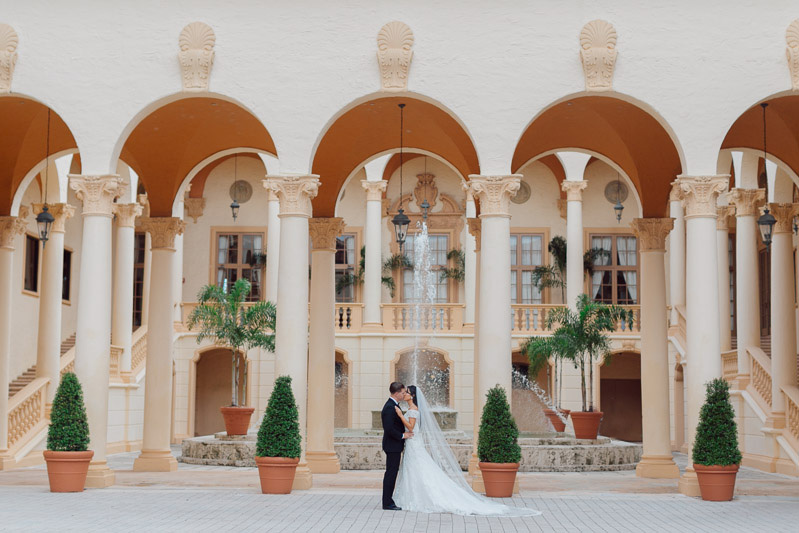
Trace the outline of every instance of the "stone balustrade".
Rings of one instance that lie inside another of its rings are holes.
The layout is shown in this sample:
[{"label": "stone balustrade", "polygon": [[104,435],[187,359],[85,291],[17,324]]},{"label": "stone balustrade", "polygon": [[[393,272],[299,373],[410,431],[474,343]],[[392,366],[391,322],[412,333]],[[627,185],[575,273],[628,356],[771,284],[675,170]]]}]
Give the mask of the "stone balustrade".
[{"label": "stone balustrade", "polygon": [[722,376],[730,385],[734,381],[738,373],[737,350],[733,350],[721,353],[722,363]]},{"label": "stone balustrade", "polygon": [[786,431],[788,439],[793,441],[792,443],[795,450],[799,449],[799,387],[793,386],[790,386],[781,388],[786,400]]},{"label": "stone balustrade", "polygon": [[147,343],[147,325],[142,325],[133,334],[132,339],[131,360],[131,374],[135,375],[143,368],[146,361]]},{"label": "stone balustrade", "polygon": [[337,303],[335,306],[334,317],[335,333],[355,333],[360,332],[363,322],[363,303]]},{"label": "stone balustrade", "polygon": [[382,311],[384,331],[388,333],[403,332],[458,333],[463,332],[463,318],[464,304],[436,304],[428,305],[402,304],[382,304]]},{"label": "stone balustrade", "polygon": [[758,400],[767,411],[770,411],[772,404],[772,389],[771,366],[771,359],[759,348],[755,347],[751,347],[746,349],[750,359],[751,371],[751,382],[750,387],[756,394]]},{"label": "stone balustrade", "polygon": [[45,410],[46,404],[46,389],[50,380],[46,378],[36,378],[10,399],[8,415],[8,426],[9,430],[8,441],[9,450],[13,454],[23,447],[34,436],[46,428],[48,423]]}]

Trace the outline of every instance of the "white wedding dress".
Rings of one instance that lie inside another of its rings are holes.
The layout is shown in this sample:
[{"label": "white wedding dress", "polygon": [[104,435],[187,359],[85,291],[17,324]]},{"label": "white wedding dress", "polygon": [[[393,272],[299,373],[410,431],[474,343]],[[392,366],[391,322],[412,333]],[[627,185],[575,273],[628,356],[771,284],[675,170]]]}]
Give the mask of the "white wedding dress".
[{"label": "white wedding dress", "polygon": [[511,507],[477,494],[470,488],[456,459],[445,439],[421,390],[417,386],[418,411],[409,411],[405,413],[406,418],[417,418],[413,438],[406,440],[405,447],[394,497],[395,503],[404,510],[429,513],[450,513],[462,515],[505,516],[533,516],[542,514],[535,509]]}]

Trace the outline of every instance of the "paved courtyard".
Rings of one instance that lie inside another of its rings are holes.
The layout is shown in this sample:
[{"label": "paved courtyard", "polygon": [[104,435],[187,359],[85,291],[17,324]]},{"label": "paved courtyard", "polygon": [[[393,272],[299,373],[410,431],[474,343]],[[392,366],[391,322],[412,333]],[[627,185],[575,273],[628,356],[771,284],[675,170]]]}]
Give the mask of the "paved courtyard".
[{"label": "paved courtyard", "polygon": [[[315,476],[315,488],[286,496],[260,495],[256,469],[181,465],[178,473],[136,473],[131,470],[134,454],[120,454],[109,457],[110,465],[117,470],[117,484],[112,488],[88,490],[81,494],[49,494],[44,467],[35,467],[0,473],[0,531],[395,531],[399,532],[504,531],[797,531],[799,522],[799,479],[742,468],[734,502],[709,503],[677,494],[676,480],[641,480],[630,472],[520,474],[521,494],[507,502],[514,505],[534,507],[544,512],[539,517],[506,519],[417,514],[409,512],[383,512],[379,507],[380,471],[352,471],[333,476]],[[677,454],[682,467],[688,458]]]}]

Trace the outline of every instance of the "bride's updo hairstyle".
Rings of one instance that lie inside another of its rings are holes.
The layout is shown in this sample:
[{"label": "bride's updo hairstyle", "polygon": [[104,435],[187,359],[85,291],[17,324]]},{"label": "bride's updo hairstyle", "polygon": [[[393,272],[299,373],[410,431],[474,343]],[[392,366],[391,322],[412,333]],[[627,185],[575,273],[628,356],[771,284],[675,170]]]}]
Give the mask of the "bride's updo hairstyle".
[{"label": "bride's updo hairstyle", "polygon": [[411,394],[413,403],[418,407],[419,405],[417,397],[417,387],[414,385],[412,385],[407,388],[408,393]]}]

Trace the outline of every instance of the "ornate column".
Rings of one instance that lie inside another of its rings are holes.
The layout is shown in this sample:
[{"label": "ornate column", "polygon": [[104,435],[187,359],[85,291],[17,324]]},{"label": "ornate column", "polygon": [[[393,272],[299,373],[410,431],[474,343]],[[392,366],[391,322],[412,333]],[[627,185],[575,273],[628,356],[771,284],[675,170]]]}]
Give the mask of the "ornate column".
[{"label": "ornate column", "polygon": [[753,347],[760,347],[760,307],[758,251],[758,243],[761,237],[757,225],[758,210],[765,203],[765,189],[747,189],[735,188],[728,195],[728,200],[736,209],[736,321],[738,364],[737,388],[743,390],[749,382],[751,371],[746,348]]},{"label": "ornate column", "polygon": [[667,309],[666,304],[665,239],[673,227],[673,218],[638,218],[633,220],[632,227],[639,241],[641,273],[641,389],[646,392],[642,397],[643,453],[642,458],[636,468],[636,474],[641,477],[654,478],[679,478],[679,470],[672,458],[670,438],[670,414]]},{"label": "ornate column", "polygon": [[[726,190],[729,176],[712,176],[680,177],[677,181],[681,188],[685,212],[686,226],[686,306],[687,338],[685,376],[687,391],[687,418],[686,439],[689,444],[693,442],[700,408],[704,400],[704,384],[721,375],[721,365],[719,331],[718,284],[716,279],[718,272],[718,258],[716,242],[716,204],[718,195]],[[680,490],[683,494],[699,496],[698,483],[693,468],[689,466],[679,483]]]},{"label": "ornate column", "polygon": [[570,181],[566,180],[561,183],[562,188],[567,194],[567,296],[567,305],[574,308],[577,299],[583,292],[584,281],[583,264],[584,245],[583,240],[582,205],[582,191],[587,187],[588,182],[583,180],[577,181]]},{"label": "ornate column", "polygon": [[280,236],[278,301],[276,323],[275,376],[288,375],[292,377],[292,386],[299,408],[299,420],[303,443],[303,452],[294,480],[293,489],[309,489],[312,485],[312,474],[306,463],[305,452],[307,448],[306,431],[307,400],[308,340],[308,279],[309,219],[312,213],[311,200],[317,195],[319,184],[318,175],[299,176],[267,176],[266,186],[277,194],[280,204]]},{"label": "ornate column", "polygon": [[774,227],[771,246],[771,362],[772,388],[772,413],[766,424],[778,428],[785,428],[785,400],[781,389],[785,386],[795,385],[797,353],[794,297],[795,291],[793,269],[792,223],[795,216],[799,215],[799,204],[785,203],[772,203],[767,206],[777,221]]},{"label": "ornate column", "polygon": [[340,464],[334,449],[335,387],[335,328],[333,318],[335,310],[335,263],[336,237],[341,234],[345,226],[342,218],[314,218],[309,220],[309,228],[312,245],[311,264],[311,290],[308,365],[308,405],[314,407],[308,410],[308,438],[306,455],[309,469],[314,473],[339,473]]},{"label": "ornate column", "polygon": [[114,282],[112,326],[111,343],[122,348],[122,355],[120,361],[120,372],[131,372],[131,356],[132,340],[134,273],[135,219],[142,214],[142,206],[136,202],[129,204],[114,204],[114,213],[116,217],[116,241],[114,271]]},{"label": "ornate column", "polygon": [[[51,228],[48,241],[42,252],[41,283],[39,313],[39,322],[37,342],[37,353],[36,376],[51,379],[47,389],[47,404],[46,411],[48,415],[60,380],[60,355],[63,279],[64,233],[66,220],[74,215],[75,207],[68,204],[61,203],[57,204],[48,204],[48,209],[55,219]],[[36,216],[42,211],[43,204],[33,204],[33,211]]]},{"label": "ornate column", "polygon": [[717,233],[718,280],[719,302],[719,328],[721,353],[727,352],[732,349],[731,339],[730,308],[730,275],[729,252],[729,218],[734,214],[734,208],[730,206],[719,206],[717,210]]},{"label": "ornate column", "polygon": [[[484,491],[482,476],[478,465],[479,461],[477,455],[478,432],[481,418],[482,399],[479,394],[479,354],[478,350],[479,338],[479,321],[475,326],[473,340],[473,448],[468,467],[468,472],[472,488],[478,492]],[[472,217],[467,219],[469,233],[474,242],[475,262],[475,273],[477,285],[475,295],[475,317],[479,316],[479,292],[481,241],[481,219]]]},{"label": "ornate column", "polygon": [[142,449],[133,466],[134,471],[176,471],[177,463],[170,450],[171,437],[170,433],[171,423],[173,346],[174,340],[173,308],[175,284],[173,279],[176,237],[184,232],[185,223],[177,217],[148,217],[141,220],[141,227],[150,234],[152,241],[152,271],[146,363],[143,435]]},{"label": "ornate column", "polygon": [[381,272],[382,264],[381,260],[382,244],[382,196],[387,186],[387,181],[383,180],[376,181],[362,180],[361,183],[367,194],[366,209],[366,218],[364,234],[365,246],[365,266],[363,292],[364,313],[363,320],[365,327],[379,328],[382,322],[381,309]]},{"label": "ornate column", "polygon": [[[280,220],[279,216],[280,206],[277,194],[273,190],[268,190],[267,239],[266,245],[267,249],[266,286],[265,299],[277,304],[278,288],[279,259],[280,239]],[[264,186],[268,188],[264,179]]]},{"label": "ornate column", "polygon": [[83,223],[77,313],[75,371],[83,387],[90,432],[90,447],[94,452],[86,483],[87,487],[106,487],[114,484],[114,474],[107,465],[106,454],[111,324],[112,288],[112,231],[113,201],[124,194],[126,185],[117,175],[69,175],[70,185],[82,203]]},{"label": "ornate column", "polygon": [[[464,287],[465,302],[464,317],[464,323],[473,325],[475,321],[476,297],[476,271],[478,251],[477,244],[479,240],[475,238],[470,225],[466,235],[464,249],[465,260]],[[466,216],[467,220],[473,219],[479,221],[476,217],[476,208],[473,195],[467,188],[466,195]],[[479,235],[479,228],[476,230]]]},{"label": "ornate column", "polygon": [[11,323],[13,292],[13,263],[16,237],[24,233],[26,225],[27,207],[20,207],[20,217],[8,216],[0,216],[0,416],[0,471],[14,466],[14,459],[9,455],[8,436],[8,385],[10,381],[9,366],[11,355]]},{"label": "ornate column", "polygon": [[674,228],[669,235],[669,248],[670,300],[671,308],[670,325],[678,325],[678,315],[677,306],[685,307],[685,225],[684,214],[679,183],[674,181],[669,197],[670,205],[670,215],[674,220]]}]

